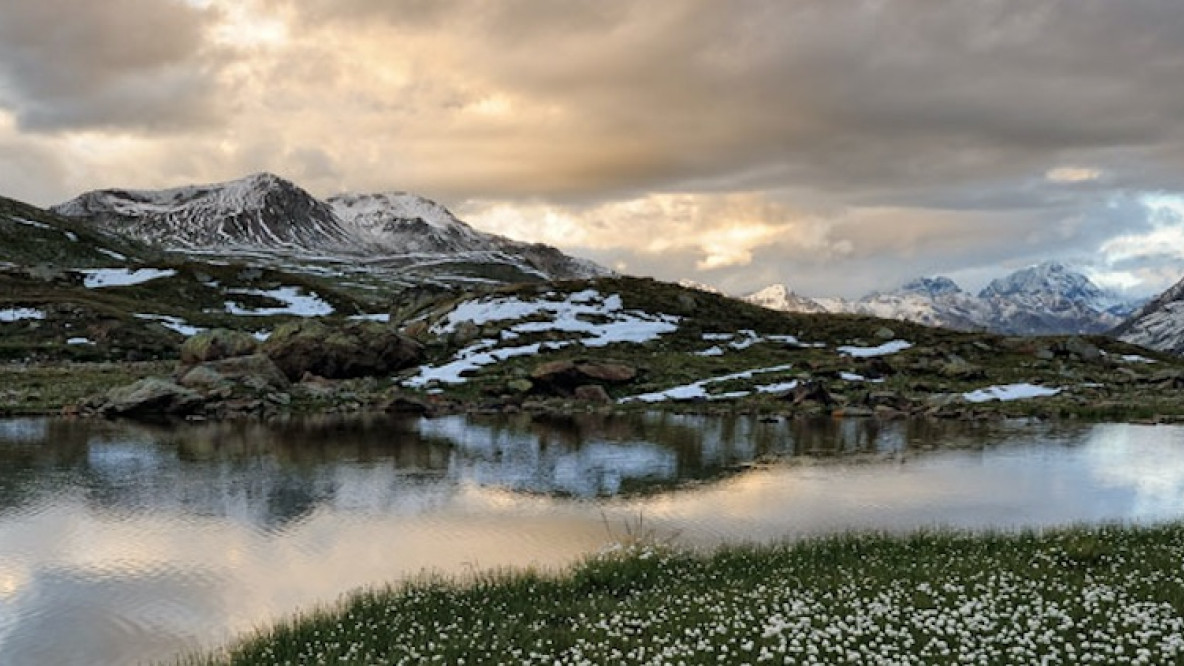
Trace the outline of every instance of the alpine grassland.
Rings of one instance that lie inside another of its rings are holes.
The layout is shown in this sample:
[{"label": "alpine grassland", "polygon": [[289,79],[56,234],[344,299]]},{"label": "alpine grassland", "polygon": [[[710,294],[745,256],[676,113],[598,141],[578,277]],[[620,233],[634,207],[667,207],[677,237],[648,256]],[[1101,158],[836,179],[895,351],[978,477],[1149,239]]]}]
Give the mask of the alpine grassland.
[{"label": "alpine grassland", "polygon": [[1046,531],[975,533],[932,531],[907,535],[851,534],[773,545],[731,546],[705,553],[639,541],[604,551],[562,572],[510,571],[474,575],[462,580],[428,579],[356,592],[333,607],[309,611],[212,654],[187,657],[186,665],[387,664],[1062,664],[1181,664],[1184,655],[1184,523],[1151,526],[1082,526]]}]

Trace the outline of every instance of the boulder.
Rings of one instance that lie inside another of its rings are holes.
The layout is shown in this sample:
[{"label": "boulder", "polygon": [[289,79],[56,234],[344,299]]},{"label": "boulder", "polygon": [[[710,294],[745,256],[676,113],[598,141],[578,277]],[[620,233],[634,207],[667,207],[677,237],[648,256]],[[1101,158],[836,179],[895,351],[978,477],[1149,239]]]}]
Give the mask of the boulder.
[{"label": "boulder", "polygon": [[603,382],[612,384],[627,383],[636,378],[637,370],[630,366],[619,363],[597,362],[576,364],[576,370],[583,376]]},{"label": "boulder", "polygon": [[205,364],[200,364],[187,369],[178,377],[177,382],[180,386],[197,390],[206,390],[224,384],[229,383],[229,379]]},{"label": "boulder", "polygon": [[565,396],[573,396],[577,387],[593,384],[622,384],[634,380],[638,374],[636,369],[625,364],[605,362],[577,362],[565,360],[547,362],[536,366],[530,374],[530,378],[537,390]]},{"label": "boulder", "polygon": [[1086,341],[1079,337],[1074,336],[1063,342],[1060,346],[1066,354],[1073,356],[1083,361],[1090,362],[1098,361],[1102,356],[1101,350],[1096,346]]},{"label": "boulder", "polygon": [[807,402],[814,402],[826,405],[830,405],[834,404],[834,400],[827,390],[820,382],[812,381],[806,381],[799,384],[784,395],[783,398],[788,400],[795,405],[800,405]]},{"label": "boulder", "polygon": [[483,335],[481,329],[472,321],[466,320],[456,324],[450,338],[453,345],[460,347],[464,347]]},{"label": "boulder", "polygon": [[205,388],[228,382],[239,384],[258,390],[271,389],[287,389],[290,383],[287,377],[266,354],[254,354],[247,356],[238,356],[205,363],[195,366],[183,374],[178,381],[180,385],[192,388]]},{"label": "boulder", "polygon": [[614,402],[602,386],[598,385],[582,385],[575,388],[574,392],[574,396],[577,400],[599,404],[608,404]]},{"label": "boulder", "polygon": [[254,354],[258,351],[258,340],[244,332],[225,329],[214,329],[199,333],[188,338],[182,345],[180,354],[182,364],[189,365]]},{"label": "boulder", "polygon": [[128,385],[113,388],[109,390],[97,410],[105,415],[116,416],[165,415],[187,414],[195,410],[204,402],[202,396],[197,392],[161,378],[149,377]]},{"label": "boulder", "polygon": [[308,373],[331,379],[342,379],[389,374],[417,364],[422,360],[423,346],[400,332],[389,324],[367,321],[346,322],[331,327],[316,320],[303,320],[280,325],[263,345],[263,351],[289,379],[294,381]]},{"label": "boulder", "polygon": [[896,338],[896,333],[892,329],[885,327],[879,327],[874,333],[875,337],[882,340],[892,340]]}]

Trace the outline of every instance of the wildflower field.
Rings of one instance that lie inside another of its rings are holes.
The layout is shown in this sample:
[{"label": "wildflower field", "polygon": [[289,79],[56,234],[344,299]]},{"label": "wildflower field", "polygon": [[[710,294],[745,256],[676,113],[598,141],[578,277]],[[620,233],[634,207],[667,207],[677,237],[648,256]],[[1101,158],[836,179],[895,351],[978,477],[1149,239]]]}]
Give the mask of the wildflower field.
[{"label": "wildflower field", "polygon": [[731,547],[707,554],[644,545],[632,546],[591,558],[564,573],[508,572],[462,581],[431,581],[357,593],[337,607],[296,618],[213,655],[190,658],[186,664],[813,664],[1184,664],[1184,523],[1150,527],[1108,526],[1010,534],[925,533],[907,536],[848,535],[779,546]]}]

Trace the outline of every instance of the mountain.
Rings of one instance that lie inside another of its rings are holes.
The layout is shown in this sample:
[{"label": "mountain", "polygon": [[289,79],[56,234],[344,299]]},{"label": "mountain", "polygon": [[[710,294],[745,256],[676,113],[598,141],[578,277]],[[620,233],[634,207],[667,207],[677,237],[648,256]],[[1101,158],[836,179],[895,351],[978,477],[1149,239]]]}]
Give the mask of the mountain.
[{"label": "mountain", "polygon": [[1073,271],[1058,262],[1047,262],[1023,269],[993,281],[979,293],[979,298],[991,304],[992,316],[1002,324],[1001,332],[1020,334],[1037,334],[1066,332],[1101,333],[1109,330],[1121,323],[1122,318],[1109,312],[1121,299],[1098,287],[1084,275]]},{"label": "mountain", "polygon": [[1149,302],[1112,331],[1120,340],[1150,348],[1179,354],[1184,353],[1184,280],[1181,280],[1159,296]]},{"label": "mountain", "polygon": [[608,270],[586,260],[570,257],[549,246],[521,242],[475,230],[436,202],[407,193],[341,194],[322,201],[296,185],[277,176],[265,173],[223,183],[158,190],[109,189],[89,192],[50,209],[56,214],[90,223],[102,230],[129,237],[172,251],[246,256],[295,268],[295,264],[320,261],[336,264],[334,270],[391,272],[407,278],[453,282],[482,281],[507,282],[589,277],[610,274]]},{"label": "mountain", "polygon": [[939,276],[928,278],[918,278],[893,291],[873,293],[852,304],[847,311],[854,313],[911,321],[927,325],[960,330],[976,330],[985,328],[989,317],[979,299],[964,291],[949,278]]},{"label": "mountain", "polygon": [[784,285],[775,284],[743,297],[744,301],[770,309],[791,312],[811,313],[826,312],[826,308],[814,300],[798,295]]},{"label": "mountain", "polygon": [[[927,325],[962,330],[989,330],[1003,334],[1033,335],[1076,333],[1102,333],[1118,325],[1133,308],[1132,304],[1096,286],[1085,276],[1055,262],[1046,262],[1013,273],[993,281],[977,295],[969,294],[947,277],[918,278],[893,291],[872,293],[857,300],[830,298],[810,299],[795,295],[785,287],[777,285],[746,296],[743,300],[775,309],[799,312],[841,312],[910,321]],[[779,294],[790,294],[794,297],[778,301]]]},{"label": "mountain", "polygon": [[319,201],[292,183],[270,174],[256,174],[243,179],[225,183],[160,190],[132,190],[110,189],[89,192],[49,209],[59,215],[88,221],[103,229],[173,250],[220,251],[241,249],[276,250],[317,253],[359,250],[360,246],[328,204]]}]

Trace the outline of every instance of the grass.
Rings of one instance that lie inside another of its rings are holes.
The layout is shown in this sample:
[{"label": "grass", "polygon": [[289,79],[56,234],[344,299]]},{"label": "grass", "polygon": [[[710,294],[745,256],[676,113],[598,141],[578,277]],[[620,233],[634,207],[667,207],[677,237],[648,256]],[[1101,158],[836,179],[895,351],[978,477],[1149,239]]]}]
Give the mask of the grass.
[{"label": "grass", "polygon": [[174,364],[168,361],[131,363],[54,363],[34,364],[0,363],[0,417],[23,415],[39,415],[57,413],[65,406],[76,404],[85,397],[104,392],[112,386],[128,384],[148,376],[168,374]]},{"label": "grass", "polygon": [[186,658],[185,664],[568,664],[872,663],[881,664],[1002,664],[1031,663],[1184,664],[1184,523],[1150,527],[1108,526],[1007,534],[922,533],[908,536],[848,535],[770,547],[729,547],[707,555],[640,544],[591,558],[559,576],[530,571],[479,575],[468,581],[431,580],[357,593],[334,608],[317,610],[287,621],[216,654]]}]

